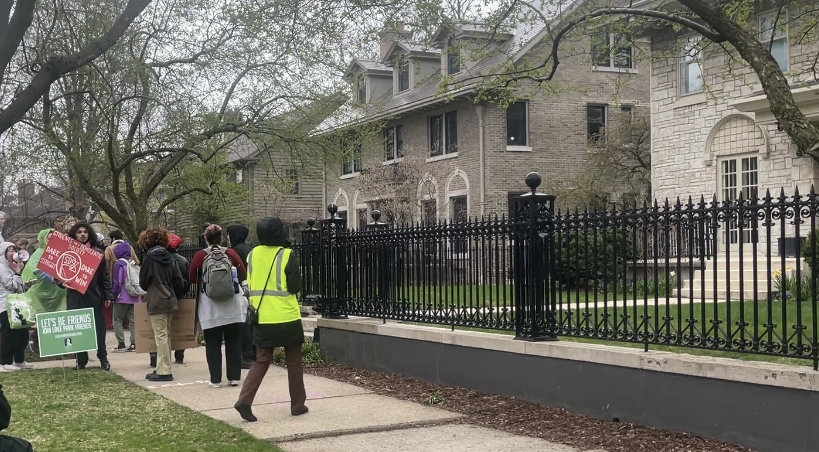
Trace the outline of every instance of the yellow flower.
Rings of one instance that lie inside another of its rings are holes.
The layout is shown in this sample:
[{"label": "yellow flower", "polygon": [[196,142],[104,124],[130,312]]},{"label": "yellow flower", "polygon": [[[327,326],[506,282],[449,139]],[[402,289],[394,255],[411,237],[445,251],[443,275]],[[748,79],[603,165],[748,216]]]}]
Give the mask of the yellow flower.
[{"label": "yellow flower", "polygon": [[781,272],[780,270],[776,270],[773,274],[774,278],[779,278],[781,276]]}]

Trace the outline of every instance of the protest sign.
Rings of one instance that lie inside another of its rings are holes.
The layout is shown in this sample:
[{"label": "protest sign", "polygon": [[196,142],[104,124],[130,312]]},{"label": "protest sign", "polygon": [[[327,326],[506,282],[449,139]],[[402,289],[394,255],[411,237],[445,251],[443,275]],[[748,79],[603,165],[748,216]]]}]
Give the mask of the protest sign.
[{"label": "protest sign", "polygon": [[54,231],[49,239],[37,268],[62,282],[67,287],[83,294],[87,291],[89,285],[103,258],[103,254],[58,231]]},{"label": "protest sign", "polygon": [[[195,348],[199,346],[196,334],[196,299],[179,299],[178,304],[178,310],[173,312],[170,325],[171,350],[181,350]],[[156,345],[153,331],[147,309],[146,303],[135,304],[136,342],[136,353],[143,353],[156,352]]]},{"label": "protest sign", "polygon": [[40,352],[41,357],[56,356],[97,350],[97,340],[94,313],[92,308],[37,314],[36,318]]}]

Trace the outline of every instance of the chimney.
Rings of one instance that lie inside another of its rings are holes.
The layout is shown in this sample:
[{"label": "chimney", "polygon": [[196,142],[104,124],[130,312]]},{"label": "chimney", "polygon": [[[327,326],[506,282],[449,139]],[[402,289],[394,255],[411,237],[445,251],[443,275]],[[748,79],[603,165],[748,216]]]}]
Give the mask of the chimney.
[{"label": "chimney", "polygon": [[380,41],[380,59],[383,61],[386,55],[386,53],[394,42],[410,42],[414,32],[405,29],[404,22],[398,21],[391,25],[386,25],[383,30],[379,33]]}]

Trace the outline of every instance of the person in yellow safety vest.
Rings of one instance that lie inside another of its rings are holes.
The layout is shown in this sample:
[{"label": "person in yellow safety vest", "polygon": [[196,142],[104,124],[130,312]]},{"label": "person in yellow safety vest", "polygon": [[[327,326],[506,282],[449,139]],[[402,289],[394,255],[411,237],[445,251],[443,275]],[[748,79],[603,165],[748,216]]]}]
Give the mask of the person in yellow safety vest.
[{"label": "person in yellow safety vest", "polygon": [[276,347],[284,347],[291,404],[291,415],[298,416],[308,412],[301,359],[301,348],[304,341],[304,333],[301,321],[301,314],[296,295],[301,289],[302,283],[298,264],[286,239],[283,222],[277,217],[266,217],[257,224],[257,236],[260,246],[255,247],[248,256],[247,278],[251,304],[258,312],[258,324],[253,325],[254,342],[257,348],[256,360],[247,374],[238,400],[234,406],[243,419],[252,422],[257,420],[251,409],[255,396],[270,365]]}]

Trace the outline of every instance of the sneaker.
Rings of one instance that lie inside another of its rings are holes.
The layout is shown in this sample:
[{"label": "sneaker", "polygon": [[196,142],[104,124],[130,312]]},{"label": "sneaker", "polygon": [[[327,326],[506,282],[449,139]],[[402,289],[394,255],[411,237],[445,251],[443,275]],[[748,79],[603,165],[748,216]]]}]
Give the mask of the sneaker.
[{"label": "sneaker", "polygon": [[110,371],[111,367],[110,362],[108,361],[105,361],[101,362],[101,368],[106,371]]},{"label": "sneaker", "polygon": [[219,383],[212,383],[212,382],[207,385],[211,388],[221,388],[221,384]]},{"label": "sneaker", "polygon": [[18,371],[21,369],[13,365],[3,365],[1,366],[0,367],[0,372],[9,372]]},{"label": "sneaker", "polygon": [[32,369],[34,366],[32,364],[25,362],[21,363],[14,363],[13,365],[22,370],[23,369]]},{"label": "sneaker", "polygon": [[124,343],[119,343],[115,350],[118,352],[124,352],[128,350]]},{"label": "sneaker", "polygon": [[134,346],[133,344],[129,346],[126,351],[129,352],[135,352],[135,344]]},{"label": "sneaker", "polygon": [[235,380],[230,380],[228,384],[232,387],[236,387],[239,386],[240,382]]}]

